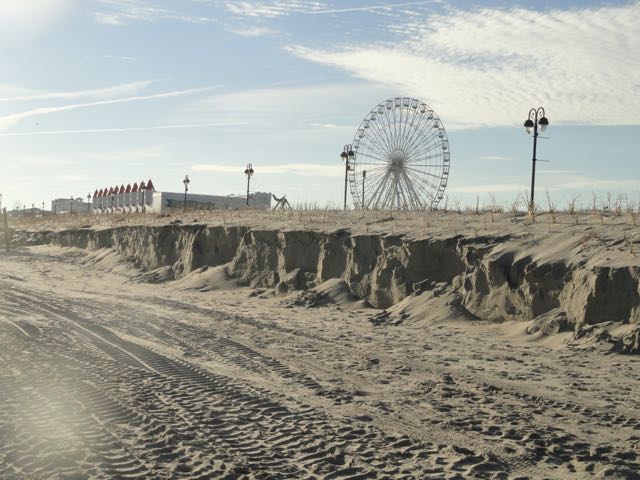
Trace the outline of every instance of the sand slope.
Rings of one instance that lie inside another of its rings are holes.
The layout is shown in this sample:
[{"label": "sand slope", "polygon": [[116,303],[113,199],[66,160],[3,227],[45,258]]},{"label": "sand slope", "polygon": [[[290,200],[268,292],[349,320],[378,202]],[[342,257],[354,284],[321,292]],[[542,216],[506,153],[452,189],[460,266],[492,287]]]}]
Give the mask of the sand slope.
[{"label": "sand slope", "polygon": [[[0,478],[541,478],[637,478],[640,433],[638,366],[636,356],[604,355],[601,343],[576,347],[547,345],[518,329],[524,323],[489,324],[464,316],[446,288],[428,290],[387,311],[371,309],[349,295],[344,282],[333,280],[307,291],[276,295],[271,289],[235,288],[202,292],[196,278],[209,272],[196,272],[176,282],[141,283],[139,271],[105,253],[44,246],[0,256]],[[204,283],[220,286],[215,274]]]}]

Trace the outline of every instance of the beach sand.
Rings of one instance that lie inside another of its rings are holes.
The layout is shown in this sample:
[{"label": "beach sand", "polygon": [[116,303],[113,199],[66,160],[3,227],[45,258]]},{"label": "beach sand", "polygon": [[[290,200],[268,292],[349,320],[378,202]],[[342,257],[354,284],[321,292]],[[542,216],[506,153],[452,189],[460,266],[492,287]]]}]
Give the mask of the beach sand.
[{"label": "beach sand", "polygon": [[[254,270],[261,282],[237,281],[249,271],[238,263],[187,269],[183,258],[177,266],[140,270],[141,262],[112,250],[41,244],[0,253],[0,479],[78,478],[156,478],[481,479],[640,478],[640,356],[622,354],[615,340],[633,333],[634,304],[627,310],[627,321],[591,322],[599,310],[580,310],[599,285],[565,287],[561,303],[565,317],[553,309],[529,318],[531,305],[504,304],[509,297],[497,283],[486,295],[462,284],[476,281],[475,272],[449,268],[458,281],[435,281],[410,294],[397,295],[382,308],[373,308],[371,298],[354,295],[353,278],[321,278],[299,290],[289,281],[272,285]],[[571,272],[601,268],[638,272],[639,231],[624,218],[601,225],[596,217],[575,226],[567,215],[563,225],[541,220],[532,226],[525,217],[503,219],[467,216],[466,224],[452,214],[418,222],[409,218],[350,226],[361,235],[392,233],[434,240],[455,236],[492,237],[492,253],[511,251],[511,266],[526,257],[538,265],[563,263]],[[259,227],[300,230],[301,225],[270,223]],[[336,231],[343,227],[334,221],[315,230]],[[565,328],[566,319],[580,317],[583,323]],[[636,301],[632,291],[615,302]],[[508,235],[503,245],[495,244],[496,235]],[[497,313],[491,322],[486,318],[491,307]],[[15,236],[33,240],[33,232]],[[612,298],[606,287],[602,298]],[[555,278],[553,269],[543,278]]]}]

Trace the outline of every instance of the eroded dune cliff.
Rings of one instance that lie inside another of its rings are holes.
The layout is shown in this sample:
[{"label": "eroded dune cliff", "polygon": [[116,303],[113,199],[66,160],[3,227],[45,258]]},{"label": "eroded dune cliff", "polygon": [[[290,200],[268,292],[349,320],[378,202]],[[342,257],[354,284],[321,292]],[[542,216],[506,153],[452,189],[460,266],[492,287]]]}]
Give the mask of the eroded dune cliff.
[{"label": "eroded dune cliff", "polygon": [[365,300],[374,308],[387,309],[410,297],[434,290],[447,292],[452,301],[478,318],[495,321],[518,320],[535,320],[540,331],[555,331],[608,322],[640,324],[640,259],[622,242],[561,230],[536,235],[524,233],[496,235],[460,234],[420,238],[376,233],[351,232],[345,229],[318,231],[295,229],[254,229],[244,226],[166,225],[162,226],[135,226],[101,229],[82,229],[32,234],[29,241],[95,250],[111,249],[145,271],[166,270],[165,279],[180,279],[203,267],[223,266],[228,276],[241,284],[257,288],[274,288],[281,293],[310,289],[330,279],[342,279],[354,297]]}]

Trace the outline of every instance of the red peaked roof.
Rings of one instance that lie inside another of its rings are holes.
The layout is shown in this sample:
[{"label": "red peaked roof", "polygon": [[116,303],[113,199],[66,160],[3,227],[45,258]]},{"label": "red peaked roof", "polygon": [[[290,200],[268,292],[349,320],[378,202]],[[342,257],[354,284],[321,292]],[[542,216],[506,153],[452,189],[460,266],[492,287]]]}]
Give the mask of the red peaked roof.
[{"label": "red peaked roof", "polygon": [[98,192],[98,195],[96,196],[101,197],[103,196],[103,191],[101,188]]},{"label": "red peaked roof", "polygon": [[146,189],[146,186],[144,181],[141,181],[139,187],[139,189],[143,190]]},{"label": "red peaked roof", "polygon": [[146,185],[147,185],[147,190],[150,190],[155,191],[155,188],[151,179],[149,179]]},{"label": "red peaked roof", "polygon": [[133,188],[132,186],[131,192],[137,192],[138,190],[138,184],[136,183],[134,183]]},{"label": "red peaked roof", "polygon": [[121,185],[121,186],[118,193],[121,194],[125,193],[125,189],[124,185]]},{"label": "red peaked roof", "polygon": [[94,198],[98,196],[98,190],[96,189],[93,195],[93,199]]},{"label": "red peaked roof", "polygon": [[132,185],[128,184],[125,190],[125,193],[130,193],[131,191],[131,186]]},{"label": "red peaked roof", "polygon": [[110,187],[108,191],[108,195],[111,195],[113,192],[113,187]]}]

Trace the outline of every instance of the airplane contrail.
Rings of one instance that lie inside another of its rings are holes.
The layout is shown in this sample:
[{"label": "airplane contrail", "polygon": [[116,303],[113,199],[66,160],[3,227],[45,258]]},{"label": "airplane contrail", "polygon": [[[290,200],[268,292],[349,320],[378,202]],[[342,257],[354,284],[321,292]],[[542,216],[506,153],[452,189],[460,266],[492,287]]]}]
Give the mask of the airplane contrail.
[{"label": "airplane contrail", "polygon": [[432,3],[427,0],[417,1],[401,3],[391,4],[374,5],[358,7],[347,8],[339,9],[321,10],[305,12],[306,15],[324,14],[337,13],[344,13],[360,11],[368,11],[386,9],[397,7],[416,5],[417,4]]},{"label": "airplane contrail", "polygon": [[0,137],[19,137],[26,136],[49,135],[70,134],[81,133],[79,134],[92,133],[113,133],[139,131],[144,131],[168,129],[212,128],[216,128],[238,126],[243,126],[247,124],[243,122],[229,123],[186,124],[164,125],[155,126],[137,127],[115,128],[91,129],[50,130],[46,131],[16,132],[0,133]]}]

